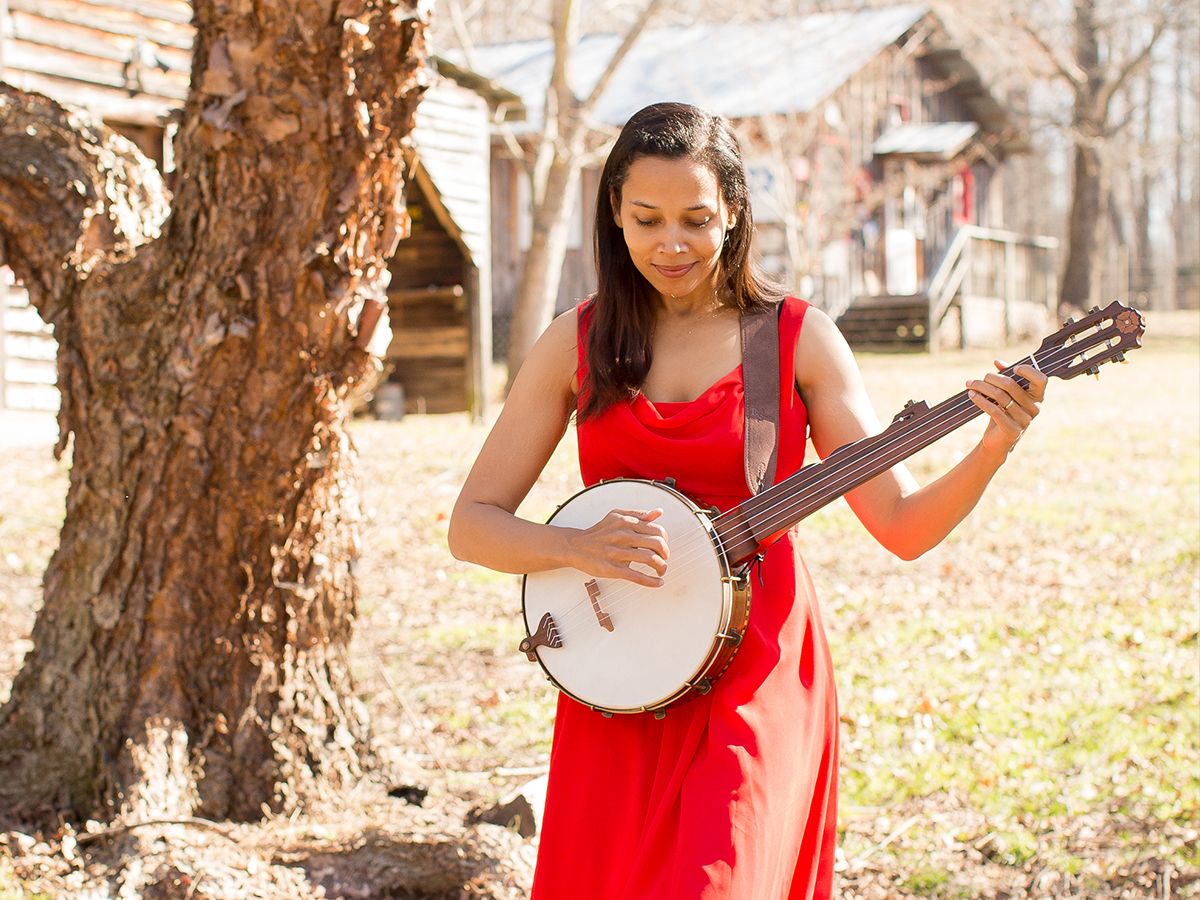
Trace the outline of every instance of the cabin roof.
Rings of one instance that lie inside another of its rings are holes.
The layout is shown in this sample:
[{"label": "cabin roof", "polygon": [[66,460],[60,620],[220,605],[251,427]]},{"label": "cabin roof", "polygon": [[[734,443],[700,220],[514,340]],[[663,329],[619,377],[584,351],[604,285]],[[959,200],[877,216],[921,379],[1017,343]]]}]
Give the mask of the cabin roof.
[{"label": "cabin roof", "polygon": [[980,130],[976,122],[938,122],[934,123],[906,123],[891,127],[872,144],[872,151],[875,156],[903,155],[951,159],[963,150]]},{"label": "cabin roof", "polygon": [[[811,111],[880,53],[928,19],[938,22],[926,5],[905,5],[879,9],[833,12],[739,24],[720,23],[647,29],[633,46],[598,103],[594,116],[600,123],[619,127],[637,110],[651,103],[669,100],[689,102],[734,119]],[[526,113],[526,124],[514,126],[518,132],[540,128],[553,60],[553,41],[546,39],[476,47],[472,64],[482,73],[521,97]],[[986,130],[1000,132],[1009,127],[1007,114],[983,84],[981,76],[964,56],[942,42],[929,58],[939,74],[951,78],[962,95],[970,113]],[[593,87],[623,38],[617,34],[591,34],[579,40],[572,62],[572,82],[577,95],[585,96]]]},{"label": "cabin roof", "polygon": [[435,70],[444,77],[472,91],[487,100],[490,105],[507,107],[510,117],[516,121],[524,117],[524,108],[521,98],[512,91],[482,73],[466,67],[442,54],[435,52],[430,54],[429,60]]},{"label": "cabin roof", "polygon": [[[605,124],[620,125],[642,106],[665,100],[686,101],[732,118],[811,110],[888,45],[902,36],[927,14],[925,6],[909,5],[877,10],[837,12],[738,24],[720,23],[647,29],[632,48],[597,105],[596,117]],[[476,47],[473,60],[478,70],[522,96],[531,126],[540,123],[553,60],[553,42],[548,39]],[[623,38],[618,34],[591,34],[580,39],[572,63],[573,86],[580,96],[590,91]]]}]

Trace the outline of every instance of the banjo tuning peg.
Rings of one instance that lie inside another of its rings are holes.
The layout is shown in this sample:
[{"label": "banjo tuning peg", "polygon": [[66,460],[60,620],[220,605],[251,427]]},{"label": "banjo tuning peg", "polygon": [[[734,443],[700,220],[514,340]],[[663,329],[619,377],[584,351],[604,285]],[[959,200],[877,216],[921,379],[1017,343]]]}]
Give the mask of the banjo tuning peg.
[{"label": "banjo tuning peg", "polygon": [[905,403],[903,408],[893,419],[893,423],[905,420],[929,410],[929,406],[923,401],[910,400]]}]

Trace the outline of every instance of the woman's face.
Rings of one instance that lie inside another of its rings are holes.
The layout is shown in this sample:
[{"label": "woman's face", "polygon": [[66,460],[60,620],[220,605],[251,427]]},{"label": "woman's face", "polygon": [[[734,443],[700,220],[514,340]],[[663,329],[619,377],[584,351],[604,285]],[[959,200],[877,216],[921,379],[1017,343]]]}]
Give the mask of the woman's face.
[{"label": "woman's face", "polygon": [[719,274],[719,264],[725,233],[735,222],[724,202],[715,173],[707,165],[694,160],[644,156],[636,159],[630,166],[621,189],[620,204],[614,215],[617,226],[621,228],[632,260],[638,270],[664,299],[675,299],[707,304],[715,297]]}]

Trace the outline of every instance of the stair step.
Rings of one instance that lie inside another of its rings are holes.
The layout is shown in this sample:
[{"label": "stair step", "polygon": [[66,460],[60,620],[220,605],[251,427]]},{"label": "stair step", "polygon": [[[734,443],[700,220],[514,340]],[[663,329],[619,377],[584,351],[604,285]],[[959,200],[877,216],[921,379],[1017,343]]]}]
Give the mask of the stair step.
[{"label": "stair step", "polygon": [[911,352],[925,350],[928,345],[928,324],[929,300],[922,296],[883,296],[857,299],[838,319],[837,325],[850,345],[856,349],[880,352]]},{"label": "stair step", "polygon": [[851,307],[838,319],[857,320],[888,320],[911,319],[925,319],[928,315],[928,306],[918,306],[901,308],[897,307]]}]

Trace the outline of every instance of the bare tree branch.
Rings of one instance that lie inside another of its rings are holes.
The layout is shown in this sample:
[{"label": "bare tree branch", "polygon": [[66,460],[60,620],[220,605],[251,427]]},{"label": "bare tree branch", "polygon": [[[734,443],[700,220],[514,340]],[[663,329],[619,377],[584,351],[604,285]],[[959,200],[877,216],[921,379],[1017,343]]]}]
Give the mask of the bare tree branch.
[{"label": "bare tree branch", "polygon": [[569,78],[569,71],[572,52],[578,40],[578,10],[573,0],[558,0],[553,4],[552,17],[552,38],[554,53],[552,72],[547,91],[543,125],[545,139],[552,142],[564,136],[564,126],[573,113],[577,103]]},{"label": "bare tree branch", "polygon": [[1022,18],[1021,27],[1024,32],[1042,51],[1060,76],[1064,78],[1076,88],[1080,89],[1087,84],[1087,75],[1074,61],[1064,58],[1057,49],[1050,45],[1037,30],[1027,21]]},{"label": "bare tree branch", "polygon": [[1148,59],[1159,39],[1172,22],[1173,18],[1169,13],[1163,13],[1155,23],[1152,34],[1140,51],[1127,61],[1114,78],[1106,83],[1097,96],[1098,109],[1106,112],[1113,97],[1132,73],[1139,69]]},{"label": "bare tree branch", "polygon": [[458,0],[447,0],[447,11],[455,36],[467,65],[470,69],[478,70],[474,44],[466,27],[465,18]]},{"label": "bare tree branch", "polygon": [[617,135],[616,130],[604,129],[605,139],[600,143],[580,157],[581,168],[585,169],[602,164],[609,154],[615,142]]},{"label": "bare tree branch", "polygon": [[[466,18],[458,0],[447,0],[448,15],[465,62],[469,68],[479,71],[474,43],[466,26]],[[524,169],[528,177],[533,178],[533,163],[511,127],[501,116],[497,115],[493,122],[493,126],[499,134],[510,154]]]},{"label": "bare tree branch", "polygon": [[588,96],[580,106],[580,112],[585,116],[589,114],[611,81],[617,70],[651,19],[662,4],[662,0],[648,0],[639,17],[625,34],[622,42],[613,55]]},{"label": "bare tree branch", "polygon": [[1135,114],[1139,111],[1136,106],[1130,105],[1116,121],[1106,121],[1100,136],[1103,141],[1113,137],[1126,129],[1132,120]]}]

